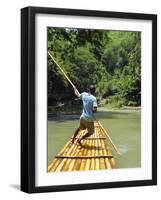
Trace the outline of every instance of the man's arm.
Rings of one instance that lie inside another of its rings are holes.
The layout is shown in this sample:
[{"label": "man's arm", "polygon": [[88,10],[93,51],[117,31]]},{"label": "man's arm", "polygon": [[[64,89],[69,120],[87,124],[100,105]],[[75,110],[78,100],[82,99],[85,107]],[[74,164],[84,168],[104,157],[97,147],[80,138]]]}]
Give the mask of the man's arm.
[{"label": "man's arm", "polygon": [[97,112],[97,107],[93,107],[93,111],[92,109],[93,113],[95,113]]},{"label": "man's arm", "polygon": [[74,88],[74,92],[77,97],[80,97],[81,94],[79,92],[76,87],[72,87]]},{"label": "man's arm", "polygon": [[97,111],[97,105],[98,107],[96,97],[93,103],[93,110],[92,108],[93,113],[96,113]]}]

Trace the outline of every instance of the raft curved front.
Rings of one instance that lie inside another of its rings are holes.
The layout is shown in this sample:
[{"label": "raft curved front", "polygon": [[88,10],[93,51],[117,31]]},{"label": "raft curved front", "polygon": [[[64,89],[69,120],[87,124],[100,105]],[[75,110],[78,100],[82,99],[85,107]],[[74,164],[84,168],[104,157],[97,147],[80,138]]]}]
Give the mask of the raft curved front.
[{"label": "raft curved front", "polygon": [[83,146],[79,146],[77,143],[77,139],[78,139],[83,136],[82,135],[86,134],[86,130],[82,131],[80,131],[76,139],[74,144],[72,144],[71,140],[68,141],[61,150],[54,158],[52,162],[49,164],[48,168],[48,172],[76,171],[91,170],[100,170],[111,169],[115,168],[115,161],[113,156],[111,153],[110,148],[107,142],[106,135],[102,129],[96,121],[95,123],[95,130],[94,134],[87,138],[81,141],[82,145]]}]

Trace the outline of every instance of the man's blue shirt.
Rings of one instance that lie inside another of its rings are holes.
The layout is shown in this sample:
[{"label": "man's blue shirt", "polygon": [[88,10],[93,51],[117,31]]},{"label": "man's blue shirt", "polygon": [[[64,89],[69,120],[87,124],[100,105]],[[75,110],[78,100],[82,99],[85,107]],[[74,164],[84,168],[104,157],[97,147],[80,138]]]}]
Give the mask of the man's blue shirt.
[{"label": "man's blue shirt", "polygon": [[83,111],[81,116],[86,120],[90,122],[93,122],[94,121],[93,114],[93,108],[96,107],[97,107],[97,102],[96,97],[89,93],[85,92],[84,92],[80,94],[80,98],[82,99],[83,103]]}]

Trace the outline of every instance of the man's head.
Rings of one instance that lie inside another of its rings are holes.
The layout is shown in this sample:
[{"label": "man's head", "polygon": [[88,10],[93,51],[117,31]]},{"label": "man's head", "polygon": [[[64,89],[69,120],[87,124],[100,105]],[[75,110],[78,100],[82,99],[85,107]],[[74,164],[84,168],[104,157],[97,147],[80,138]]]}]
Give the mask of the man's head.
[{"label": "man's head", "polygon": [[94,85],[90,85],[88,89],[86,90],[93,95],[95,94],[95,86]]}]

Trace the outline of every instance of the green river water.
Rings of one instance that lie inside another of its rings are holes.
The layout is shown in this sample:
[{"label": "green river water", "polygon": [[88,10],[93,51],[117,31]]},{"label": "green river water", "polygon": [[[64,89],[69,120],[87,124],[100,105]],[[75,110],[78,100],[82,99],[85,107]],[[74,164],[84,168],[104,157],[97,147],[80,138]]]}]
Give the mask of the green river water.
[{"label": "green river water", "polygon": [[[121,110],[116,111],[102,110],[100,108],[96,115],[96,117],[101,123],[108,132],[113,141],[122,154],[120,156],[116,154],[111,146],[113,156],[114,155],[116,163],[116,168],[137,168],[141,166],[141,114],[140,110],[130,110],[125,111]],[[48,120],[48,165],[52,161],[54,157],[63,147],[66,142],[70,139],[73,134],[75,129],[78,125],[79,121],[79,115],[69,115],[67,116],[61,116],[56,118],[52,118]]]}]

